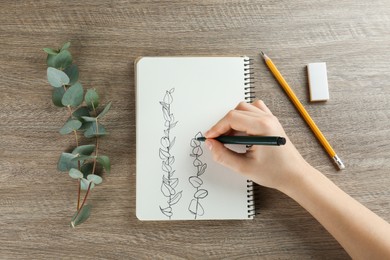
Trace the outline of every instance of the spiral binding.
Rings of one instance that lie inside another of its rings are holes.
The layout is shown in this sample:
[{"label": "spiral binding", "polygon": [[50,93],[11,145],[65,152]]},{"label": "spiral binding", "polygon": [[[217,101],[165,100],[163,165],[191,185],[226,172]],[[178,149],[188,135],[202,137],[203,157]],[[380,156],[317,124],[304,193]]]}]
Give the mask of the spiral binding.
[{"label": "spiral binding", "polygon": [[247,180],[247,207],[248,217],[249,219],[253,219],[256,214],[255,206],[255,202],[253,186],[253,182],[249,180]]},{"label": "spiral binding", "polygon": [[244,57],[244,90],[245,98],[246,102],[251,103],[255,99],[254,92],[254,87],[250,85],[254,83],[254,72],[252,72],[252,68],[251,67],[253,64],[253,59],[246,57]]},{"label": "spiral binding", "polygon": [[[254,90],[254,86],[250,85],[254,83],[254,72],[252,72],[253,59],[246,57],[244,57],[244,90],[245,98],[246,102],[251,103],[255,98]],[[254,187],[254,183],[252,181],[248,180],[247,181],[247,209],[248,217],[249,219],[253,219],[256,214],[255,205]]]}]

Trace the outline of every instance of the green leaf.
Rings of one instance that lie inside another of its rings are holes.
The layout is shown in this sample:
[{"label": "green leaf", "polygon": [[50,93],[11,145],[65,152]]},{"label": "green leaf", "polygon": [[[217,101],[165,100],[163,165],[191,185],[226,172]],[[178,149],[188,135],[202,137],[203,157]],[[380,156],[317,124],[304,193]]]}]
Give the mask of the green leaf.
[{"label": "green leaf", "polygon": [[47,78],[51,86],[58,88],[62,87],[65,85],[69,84],[69,78],[63,71],[50,67],[48,67],[47,70]]},{"label": "green leaf", "polygon": [[107,134],[105,129],[103,125],[101,124],[96,124],[96,122],[91,122],[90,126],[88,127],[84,133],[84,136],[87,138],[102,136],[106,135]]},{"label": "green leaf", "polygon": [[88,162],[90,163],[86,163],[81,166],[81,171],[83,174],[84,178],[88,178],[86,177],[90,174],[92,174],[93,168],[94,163],[92,162]]},{"label": "green leaf", "polygon": [[68,121],[67,121],[62,128],[61,128],[59,132],[63,135],[68,134],[74,131],[79,129],[80,128],[82,124],[79,120],[73,119]]},{"label": "green leaf", "polygon": [[81,107],[79,108],[72,113],[73,117],[74,117],[80,120],[81,121],[85,121],[81,118],[84,116],[90,116],[89,111],[87,107]]},{"label": "green leaf", "polygon": [[92,182],[84,178],[82,178],[80,182],[81,191],[82,190],[86,190],[84,191],[88,190],[89,184],[91,183],[90,191],[91,190],[95,187],[95,184]]},{"label": "green leaf", "polygon": [[96,158],[96,156],[80,155],[75,155],[75,157],[71,160],[74,161],[82,161],[90,159],[92,159]]},{"label": "green leaf", "polygon": [[111,167],[111,166],[109,157],[104,155],[101,155],[96,158],[99,163],[100,163],[109,175]]},{"label": "green leaf", "polygon": [[43,52],[44,51],[48,54],[55,55],[59,54],[57,53],[59,52],[51,48],[43,48]]},{"label": "green leaf", "polygon": [[97,118],[95,117],[85,116],[81,116],[83,117],[81,118],[87,122],[96,122]]},{"label": "green leaf", "polygon": [[61,51],[68,49],[70,46],[71,45],[70,42],[65,42],[67,43],[64,43],[63,47],[62,45]]},{"label": "green leaf", "polygon": [[77,107],[78,106],[82,103],[83,99],[83,89],[82,85],[78,82],[77,83],[73,85],[67,90],[63,96],[62,100],[62,104],[65,106]]},{"label": "green leaf", "polygon": [[95,149],[95,145],[91,144],[93,145],[82,145],[75,148],[72,152],[72,154],[78,155],[76,154],[82,155],[86,155],[88,156],[92,154]]},{"label": "green leaf", "polygon": [[89,108],[97,108],[99,104],[99,96],[96,91],[92,89],[88,89],[85,96],[85,102]]},{"label": "green leaf", "polygon": [[71,220],[71,226],[74,228],[78,225],[84,222],[89,218],[91,210],[91,205],[84,205],[82,208],[77,211],[76,212],[73,216]]},{"label": "green leaf", "polygon": [[62,88],[53,88],[52,97],[53,104],[58,107],[64,107],[61,101],[63,96],[65,92],[65,89],[61,87]]},{"label": "green leaf", "polygon": [[83,173],[77,169],[73,168],[69,170],[69,176],[74,179],[79,179],[83,178]]},{"label": "green leaf", "polygon": [[112,102],[109,102],[105,107],[101,113],[96,117],[100,118],[102,117],[110,110]]},{"label": "green leaf", "polygon": [[84,121],[81,128],[79,130],[81,131],[85,131],[90,127],[92,123],[90,122],[85,122],[85,120],[83,119],[80,120]]},{"label": "green leaf", "polygon": [[66,172],[67,172],[72,168],[78,168],[78,162],[77,160],[73,161],[73,160],[76,156],[76,155],[69,153],[62,153],[59,159],[57,167],[59,171]]},{"label": "green leaf", "polygon": [[61,50],[59,54],[57,54],[54,58],[54,67],[58,69],[65,69],[71,65],[72,63],[72,57],[69,51],[67,50]]},{"label": "green leaf", "polygon": [[48,54],[47,59],[47,66],[50,67],[55,67],[55,61],[57,54],[53,55],[55,54]]},{"label": "green leaf", "polygon": [[68,75],[68,76],[70,80],[69,84],[71,85],[75,84],[78,80],[79,76],[79,72],[78,68],[76,64],[72,64],[63,71]]},{"label": "green leaf", "polygon": [[100,184],[100,182],[101,184],[103,180],[100,176],[93,174],[91,174],[87,176],[87,179],[96,185]]}]

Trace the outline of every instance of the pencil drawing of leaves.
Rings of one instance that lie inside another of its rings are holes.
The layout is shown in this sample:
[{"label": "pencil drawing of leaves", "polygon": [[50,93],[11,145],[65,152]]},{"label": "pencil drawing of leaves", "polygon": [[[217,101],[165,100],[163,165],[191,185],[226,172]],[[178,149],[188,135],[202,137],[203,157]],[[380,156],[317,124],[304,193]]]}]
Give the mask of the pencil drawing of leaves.
[{"label": "pencil drawing of leaves", "polygon": [[171,104],[173,102],[173,98],[172,93],[174,92],[174,88],[170,89],[172,90],[166,91],[166,93],[163,99],[163,102],[167,104]]},{"label": "pencil drawing of leaves", "polygon": [[195,220],[197,216],[203,216],[204,214],[204,209],[202,205],[200,203],[198,199],[192,199],[188,208],[191,213],[195,215]]},{"label": "pencil drawing of leaves", "polygon": [[165,148],[171,147],[169,146],[171,145],[168,138],[166,137],[162,137],[160,140],[161,145]]},{"label": "pencil drawing of leaves", "polygon": [[198,158],[200,156],[195,156],[196,158],[193,162],[193,164],[196,168],[197,167],[202,165],[202,163]]},{"label": "pencil drawing of leaves", "polygon": [[[173,188],[176,188],[179,182],[179,179],[177,178],[172,178],[170,179],[171,183],[171,187]],[[180,191],[179,193],[181,193]]]},{"label": "pencil drawing of leaves", "polygon": [[200,188],[204,183],[200,176],[205,173],[206,167],[207,169],[207,164],[202,162],[200,158],[203,153],[203,150],[201,146],[201,142],[196,139],[203,136],[199,131],[192,140],[191,138],[190,145],[192,148],[192,153],[189,155],[194,158],[193,163],[194,168],[195,166],[195,174],[188,179],[193,188],[196,189],[192,199],[187,209],[193,214],[195,219],[199,216],[203,216],[205,212],[203,207],[200,202],[200,201],[204,199],[208,196],[208,190]]},{"label": "pencil drawing of leaves", "polygon": [[172,211],[172,207],[161,208],[160,206],[160,208],[161,212],[166,216],[170,218],[171,218],[172,214],[173,215]]},{"label": "pencil drawing of leaves", "polygon": [[203,183],[203,180],[196,176],[191,176],[189,179],[190,184],[195,188],[199,188]]},{"label": "pencil drawing of leaves", "polygon": [[171,149],[174,145],[176,140],[176,137],[174,137],[170,143],[169,147],[167,148]]},{"label": "pencil drawing of leaves", "polygon": [[194,195],[195,198],[197,199],[201,199],[205,198],[208,194],[208,191],[204,189],[199,189]]},{"label": "pencil drawing of leaves", "polygon": [[171,155],[171,151],[176,141],[176,137],[172,138],[171,129],[177,125],[178,121],[175,122],[175,118],[171,110],[171,106],[173,102],[173,98],[172,93],[174,92],[174,88],[171,89],[166,91],[162,101],[159,101],[162,111],[164,121],[164,125],[165,129],[163,130],[164,134],[160,139],[161,148],[159,148],[159,157],[161,160],[161,169],[163,173],[161,187],[160,189],[163,196],[167,198],[167,202],[168,206],[166,207],[159,206],[161,212],[170,219],[173,215],[173,211],[172,206],[178,203],[182,197],[182,191],[177,192],[175,189],[179,183],[179,178],[172,178],[175,172],[174,168],[175,156]]},{"label": "pencil drawing of leaves", "polygon": [[207,164],[203,164],[200,168],[198,172],[198,176],[202,175],[205,171],[207,167]]},{"label": "pencil drawing of leaves", "polygon": [[161,186],[161,192],[163,193],[165,197],[170,197],[170,196],[175,194],[175,190],[169,185],[168,184],[163,182]]},{"label": "pencil drawing of leaves", "polygon": [[169,157],[169,152],[166,151],[160,148],[159,151],[159,153],[160,159],[165,160]]},{"label": "pencil drawing of leaves", "polygon": [[169,130],[170,130],[175,127],[178,122],[177,121],[171,124],[170,125]]},{"label": "pencil drawing of leaves", "polygon": [[171,200],[171,205],[176,205],[174,204],[178,203],[182,196],[182,191],[179,192],[175,195],[174,196]]}]

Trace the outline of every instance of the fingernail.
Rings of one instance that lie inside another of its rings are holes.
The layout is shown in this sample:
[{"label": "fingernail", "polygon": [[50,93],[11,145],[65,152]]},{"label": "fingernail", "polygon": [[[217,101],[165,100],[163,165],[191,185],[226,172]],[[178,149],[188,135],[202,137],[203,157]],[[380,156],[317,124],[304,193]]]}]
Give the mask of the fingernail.
[{"label": "fingernail", "polygon": [[205,132],[204,136],[206,137],[210,134],[210,130],[209,130]]},{"label": "fingernail", "polygon": [[212,150],[212,142],[210,140],[206,140],[205,143],[206,147],[210,150]]}]

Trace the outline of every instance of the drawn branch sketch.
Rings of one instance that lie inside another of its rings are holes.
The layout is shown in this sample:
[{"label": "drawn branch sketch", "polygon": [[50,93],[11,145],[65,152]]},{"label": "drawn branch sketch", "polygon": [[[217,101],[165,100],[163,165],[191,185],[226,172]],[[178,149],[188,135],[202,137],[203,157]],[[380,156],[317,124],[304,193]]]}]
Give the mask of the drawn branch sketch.
[{"label": "drawn branch sketch", "polygon": [[203,153],[203,149],[201,147],[201,142],[196,139],[203,136],[200,131],[191,140],[190,144],[192,148],[192,153],[189,155],[194,158],[193,163],[194,168],[195,167],[196,171],[195,175],[189,177],[189,182],[196,190],[190,203],[188,209],[194,216],[194,219],[197,219],[198,216],[203,216],[205,212],[203,207],[199,201],[203,199],[208,196],[208,192],[206,189],[202,189],[203,181],[200,175],[204,174],[208,164],[201,162],[200,158]]},{"label": "drawn branch sketch", "polygon": [[162,168],[163,174],[162,178],[161,191],[163,195],[167,198],[167,205],[163,207],[159,206],[162,213],[170,219],[172,218],[173,212],[172,206],[178,203],[182,196],[182,191],[177,192],[175,189],[179,183],[179,179],[174,177],[175,170],[173,169],[173,165],[175,161],[175,157],[171,154],[171,150],[175,143],[176,137],[172,138],[171,131],[176,125],[179,122],[175,120],[174,116],[171,112],[171,105],[173,102],[173,96],[174,88],[166,91],[163,99],[160,103],[162,107],[163,116],[164,120],[164,135],[160,138],[161,147],[159,150],[159,156],[162,161]]}]

